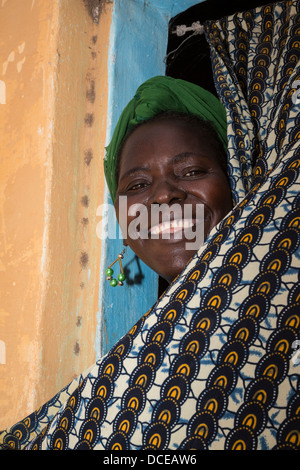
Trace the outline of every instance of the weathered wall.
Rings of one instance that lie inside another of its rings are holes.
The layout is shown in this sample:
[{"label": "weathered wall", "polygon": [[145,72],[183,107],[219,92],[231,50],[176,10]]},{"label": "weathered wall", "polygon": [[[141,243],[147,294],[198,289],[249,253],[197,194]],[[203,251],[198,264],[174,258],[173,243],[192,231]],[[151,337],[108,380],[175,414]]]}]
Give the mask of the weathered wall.
[{"label": "weathered wall", "polygon": [[13,424],[50,398],[73,378],[93,363],[99,351],[99,325],[98,302],[101,241],[96,236],[96,208],[102,203],[104,183],[101,158],[104,151],[107,108],[107,57],[112,4],[108,1],[101,3],[101,10],[90,11],[91,2],[82,0],[0,0],[0,133],[1,137],[0,174],[0,336],[2,354],[0,358],[0,429]]},{"label": "weathered wall", "polygon": [[[112,18],[111,35],[108,67],[109,73],[108,130],[108,141],[124,107],[132,97],[139,85],[152,76],[165,74],[165,58],[167,50],[169,19],[202,0],[115,0]],[[123,263],[127,276],[126,281],[121,289],[115,289],[106,284],[101,295],[101,310],[103,314],[103,338],[102,342],[103,352],[107,352],[138,320],[157,301],[158,287],[158,276],[136,257],[132,251],[128,248],[124,257]],[[123,241],[117,238],[108,240],[102,244],[102,260],[104,266],[108,266],[123,249]],[[108,225],[114,226],[113,213]],[[108,193],[106,202],[111,202]]]}]

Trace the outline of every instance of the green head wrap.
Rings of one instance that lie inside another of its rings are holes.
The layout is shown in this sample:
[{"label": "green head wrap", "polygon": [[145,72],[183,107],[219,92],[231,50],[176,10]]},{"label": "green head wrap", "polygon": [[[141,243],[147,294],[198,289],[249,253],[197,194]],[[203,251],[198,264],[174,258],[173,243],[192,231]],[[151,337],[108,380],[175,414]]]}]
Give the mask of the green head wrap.
[{"label": "green head wrap", "polygon": [[165,111],[174,111],[199,116],[204,120],[212,123],[223,145],[227,150],[227,126],[225,109],[218,99],[214,95],[195,84],[183,80],[165,76],[158,76],[150,79],[143,83],[138,89],[134,97],[128,104],[123,111],[116,126],[110,143],[106,149],[106,155],[104,161],[104,169],[106,181],[113,201],[115,200],[117,185],[115,178],[115,173],[118,151],[122,142],[132,127]]}]

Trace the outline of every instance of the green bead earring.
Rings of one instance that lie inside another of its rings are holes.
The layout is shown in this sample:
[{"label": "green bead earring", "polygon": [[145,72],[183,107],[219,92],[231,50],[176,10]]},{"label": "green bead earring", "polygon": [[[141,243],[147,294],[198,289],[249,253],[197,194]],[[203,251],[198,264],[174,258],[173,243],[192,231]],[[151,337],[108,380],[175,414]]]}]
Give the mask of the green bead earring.
[{"label": "green bead earring", "polygon": [[[119,254],[117,259],[106,269],[105,273],[107,277],[107,280],[109,280],[112,287],[116,287],[117,285],[122,286],[124,281],[125,281],[126,277],[124,273],[122,262],[124,251],[125,253],[126,248],[124,248],[122,252]],[[118,261],[119,261],[121,272],[122,273],[118,274],[117,279],[112,278],[114,272],[112,268],[112,266]]]}]

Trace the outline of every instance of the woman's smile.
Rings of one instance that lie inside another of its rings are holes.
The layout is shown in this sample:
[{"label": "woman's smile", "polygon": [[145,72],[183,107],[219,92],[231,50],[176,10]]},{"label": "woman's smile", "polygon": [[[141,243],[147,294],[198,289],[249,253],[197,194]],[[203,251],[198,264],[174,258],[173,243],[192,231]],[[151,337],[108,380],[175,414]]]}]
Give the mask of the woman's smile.
[{"label": "woman's smile", "polygon": [[186,219],[180,218],[162,222],[153,226],[149,230],[149,234],[152,238],[153,235],[169,235],[184,232],[185,229],[189,229],[197,225],[197,221],[193,219]]},{"label": "woman's smile", "polygon": [[[231,192],[227,177],[222,168],[216,146],[208,140],[204,132],[198,129],[196,124],[190,125],[176,118],[146,123],[134,130],[123,146],[119,172],[119,177],[115,207],[118,214],[120,196],[127,196],[127,230],[133,227],[140,232],[139,236],[130,236],[130,230],[125,231],[128,235],[124,240],[141,259],[161,276],[170,282],[180,273],[193,254],[197,251],[201,243],[191,248],[186,244],[196,238],[198,231],[202,231],[202,243],[212,229],[232,208]],[[140,228],[143,219],[147,225],[147,234]],[[152,216],[155,207],[159,213],[154,222]],[[141,207],[145,209],[142,217],[137,209]]]}]

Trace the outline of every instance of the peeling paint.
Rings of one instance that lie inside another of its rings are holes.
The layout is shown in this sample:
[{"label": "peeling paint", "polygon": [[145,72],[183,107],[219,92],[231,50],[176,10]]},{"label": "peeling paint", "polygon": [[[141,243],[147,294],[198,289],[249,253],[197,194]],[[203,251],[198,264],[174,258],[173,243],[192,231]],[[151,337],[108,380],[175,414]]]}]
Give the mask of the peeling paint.
[{"label": "peeling paint", "polygon": [[87,265],[89,260],[88,253],[84,252],[82,252],[80,258],[80,265],[84,268],[86,268]]},{"label": "peeling paint", "polygon": [[15,51],[11,51],[9,54],[7,59],[3,64],[2,74],[5,75],[7,71],[8,65],[10,62],[14,62],[15,58]]},{"label": "peeling paint", "polygon": [[87,195],[83,196],[82,196],[81,200],[81,204],[85,207],[88,207],[89,205],[89,199]]},{"label": "peeling paint", "polygon": [[94,117],[93,113],[86,113],[84,120],[86,127],[92,127],[92,126],[94,122]]},{"label": "peeling paint", "polygon": [[91,149],[89,149],[85,151],[85,155],[84,160],[87,166],[89,166],[93,157],[93,153]]},{"label": "peeling paint", "polygon": [[21,58],[21,60],[17,62],[17,69],[18,73],[20,73],[22,69],[22,67],[26,59],[25,55],[22,60]]},{"label": "peeling paint", "polygon": [[79,355],[80,353],[80,349],[79,342],[78,339],[75,343],[74,348],[74,353],[75,355]]},{"label": "peeling paint", "polygon": [[6,346],[4,341],[2,340],[0,340],[0,364],[6,364]]},{"label": "peeling paint", "polygon": [[112,0],[83,0],[85,7],[88,12],[94,23],[98,24],[99,22],[100,16],[103,11],[105,11],[105,5],[113,3]]},{"label": "peeling paint", "polygon": [[[3,63],[2,72],[4,76],[7,72],[8,67],[9,63],[13,63],[16,59],[16,54],[15,50],[12,50],[9,54],[6,61]],[[22,67],[26,59],[25,55],[23,58],[17,61],[17,65],[16,66],[19,74],[22,69]],[[16,48],[19,54],[23,54],[25,47],[26,42],[22,41]]]},{"label": "peeling paint", "polygon": [[94,80],[90,80],[89,83],[89,87],[86,92],[86,97],[89,102],[94,103],[96,95],[95,92],[95,82]]},{"label": "peeling paint", "polygon": [[6,104],[6,85],[4,81],[0,80],[0,104]]},{"label": "peeling paint", "polygon": [[18,46],[18,50],[19,54],[22,54],[24,51],[25,46],[26,42],[24,41]]}]

